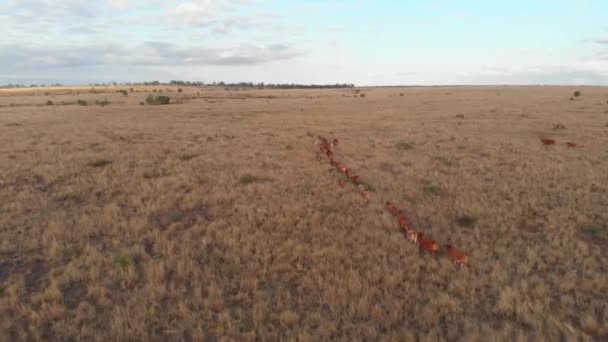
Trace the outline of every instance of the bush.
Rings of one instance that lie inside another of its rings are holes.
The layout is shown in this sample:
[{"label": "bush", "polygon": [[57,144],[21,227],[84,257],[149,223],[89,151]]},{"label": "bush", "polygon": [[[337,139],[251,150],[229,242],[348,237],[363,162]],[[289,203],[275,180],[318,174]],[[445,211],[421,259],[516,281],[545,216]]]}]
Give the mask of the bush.
[{"label": "bush", "polygon": [[130,88],[130,92],[133,93],[134,92],[134,88]]},{"label": "bush", "polygon": [[86,106],[88,105],[87,101],[79,99],[77,102],[77,104],[82,106]]},{"label": "bush", "polygon": [[182,88],[178,88],[178,93],[182,93],[183,89]]},{"label": "bush", "polygon": [[150,105],[165,105],[170,104],[170,98],[171,97],[162,95],[156,96],[150,95],[146,98],[145,102]]},{"label": "bush", "polygon": [[110,102],[106,99],[105,99],[102,101],[96,100],[95,103],[97,105],[102,106],[102,107],[110,104]]},{"label": "bush", "polygon": [[46,103],[47,106],[51,106],[54,105],[53,101],[52,100],[48,100]]},{"label": "bush", "polygon": [[93,161],[87,164],[91,167],[93,167],[98,168],[107,166],[113,163],[111,162],[113,161],[102,159],[97,160]]},{"label": "bush", "polygon": [[363,93],[362,92],[359,96],[362,98],[364,98],[366,95]]},{"label": "bush", "polygon": [[402,142],[398,142],[395,146],[398,150],[411,150],[414,148],[414,144],[409,142],[401,141]]},{"label": "bush", "polygon": [[164,96],[160,95],[162,96],[156,96],[155,100],[156,104],[161,105],[166,105],[170,103],[170,97],[168,96]]},{"label": "bush", "polygon": [[443,193],[442,189],[438,186],[431,184],[427,185],[426,184],[423,188],[423,192],[427,195],[435,196],[439,196]]},{"label": "bush", "polygon": [[119,272],[124,272],[129,268],[134,266],[135,262],[134,258],[132,256],[128,255],[115,255],[112,260],[112,263],[115,270]]},{"label": "bush", "polygon": [[471,228],[475,226],[477,222],[477,218],[474,217],[469,215],[462,215],[456,218],[456,223],[457,225],[462,227]]},{"label": "bush", "polygon": [[574,97],[579,97],[581,94],[581,92],[579,91],[575,91],[574,93]]},{"label": "bush", "polygon": [[117,92],[124,94],[122,95],[127,96],[128,94],[129,93],[125,90],[120,90]]},{"label": "bush", "polygon": [[140,103],[138,103],[142,106],[145,105],[144,101],[140,101]]},{"label": "bush", "polygon": [[241,176],[239,180],[240,184],[245,185],[247,185],[253,183],[257,181],[257,177],[254,176],[249,174],[244,174],[246,175]]}]

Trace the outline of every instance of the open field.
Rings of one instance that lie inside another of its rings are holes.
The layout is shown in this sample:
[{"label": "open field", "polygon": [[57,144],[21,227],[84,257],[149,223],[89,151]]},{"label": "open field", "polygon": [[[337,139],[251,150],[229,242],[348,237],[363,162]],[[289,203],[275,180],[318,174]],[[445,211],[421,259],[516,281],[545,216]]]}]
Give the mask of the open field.
[{"label": "open field", "polygon": [[[365,97],[354,97],[356,89],[322,90],[232,90],[204,88],[163,88],[163,93],[182,103],[166,105],[140,105],[155,87],[78,88],[0,90],[0,340],[48,339],[115,340],[296,340],[497,340],[607,340],[608,334],[608,89],[588,87],[454,87],[361,89]],[[442,243],[451,243],[470,255],[470,271],[458,270],[441,252],[436,258],[408,243],[382,203],[388,199],[407,211],[415,226]],[[341,187],[328,162],[315,160],[317,135],[341,140],[334,153],[372,187],[372,199],[367,207],[352,185]],[[556,139],[556,145],[544,147],[539,138]],[[570,101],[575,89],[583,94]],[[568,148],[565,142],[576,142],[577,148]],[[107,106],[93,104],[108,99]]]}]

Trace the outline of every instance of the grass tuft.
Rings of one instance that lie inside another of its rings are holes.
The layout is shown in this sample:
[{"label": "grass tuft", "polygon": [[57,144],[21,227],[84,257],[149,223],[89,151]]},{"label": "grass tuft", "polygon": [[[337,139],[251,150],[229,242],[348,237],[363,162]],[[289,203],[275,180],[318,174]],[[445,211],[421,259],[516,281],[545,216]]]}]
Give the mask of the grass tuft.
[{"label": "grass tuft", "polygon": [[128,268],[133,267],[135,262],[133,257],[128,255],[124,255],[116,254],[112,259],[112,265],[115,270],[119,272],[125,272]]},{"label": "grass tuft", "polygon": [[197,157],[199,155],[197,154],[183,154],[178,157],[181,161],[188,161],[193,159]]},{"label": "grass tuft", "polygon": [[455,221],[457,225],[463,227],[470,228],[474,227],[477,223],[477,218],[466,214],[464,215],[458,216]]},{"label": "grass tuft", "polygon": [[96,168],[108,166],[108,165],[112,164],[112,161],[103,159],[99,159],[89,163],[88,165],[92,167],[96,167]]},{"label": "grass tuft", "polygon": [[437,196],[441,196],[443,193],[443,191],[439,186],[431,184],[424,185],[423,190],[423,191],[426,195]]},{"label": "grass tuft", "polygon": [[395,146],[398,150],[411,150],[414,148],[414,144],[410,142],[400,141],[402,142],[398,142]]},{"label": "grass tuft", "polygon": [[103,107],[108,105],[111,103],[107,100],[109,99],[105,99],[103,100],[97,100],[96,99],[95,104]]},{"label": "grass tuft", "polygon": [[254,176],[250,174],[246,174],[242,176],[241,176],[239,180],[239,183],[243,185],[248,185],[257,181],[258,180],[257,177]]},{"label": "grass tuft", "polygon": [[589,224],[582,227],[582,232],[587,238],[596,243],[601,244],[608,244],[608,228],[599,224]]},{"label": "grass tuft", "polygon": [[454,166],[455,164],[454,162],[442,156],[435,156],[434,159],[446,166],[449,167]]}]

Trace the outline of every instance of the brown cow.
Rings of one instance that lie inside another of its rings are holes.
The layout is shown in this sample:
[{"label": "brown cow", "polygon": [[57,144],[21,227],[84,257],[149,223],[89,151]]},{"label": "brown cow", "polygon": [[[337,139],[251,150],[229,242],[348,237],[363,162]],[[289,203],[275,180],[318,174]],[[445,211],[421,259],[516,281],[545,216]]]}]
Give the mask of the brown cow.
[{"label": "brown cow", "polygon": [[465,269],[469,268],[468,267],[468,256],[455,248],[448,244],[445,247],[447,254],[454,264]]},{"label": "brown cow", "polygon": [[434,257],[439,248],[437,242],[431,238],[430,237],[426,237],[422,232],[418,232],[418,242],[420,249],[423,249],[431,252]]}]

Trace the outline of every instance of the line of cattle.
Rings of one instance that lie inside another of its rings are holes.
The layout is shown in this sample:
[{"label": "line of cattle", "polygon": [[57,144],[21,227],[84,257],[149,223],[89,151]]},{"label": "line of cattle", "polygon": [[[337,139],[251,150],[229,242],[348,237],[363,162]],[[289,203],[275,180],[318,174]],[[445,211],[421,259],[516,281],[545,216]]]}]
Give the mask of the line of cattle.
[{"label": "line of cattle", "polygon": [[[428,251],[434,255],[439,251],[439,245],[435,240],[421,232],[414,229],[403,211],[397,208],[396,204],[386,201],[385,204],[386,208],[391,215],[398,218],[399,227],[409,241],[423,250]],[[354,184],[361,195],[368,204],[371,198],[369,189],[354,172],[336,159],[332,150],[338,143],[338,139],[329,140],[319,135],[317,143],[320,148],[320,153],[316,154],[319,160],[323,159],[323,154],[327,157],[331,165],[339,172],[343,174]],[[455,265],[464,269],[468,269],[468,256],[462,252],[450,245],[445,245],[444,248],[447,255]],[[340,179],[337,184],[344,187],[344,182]]]}]

